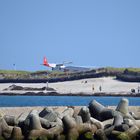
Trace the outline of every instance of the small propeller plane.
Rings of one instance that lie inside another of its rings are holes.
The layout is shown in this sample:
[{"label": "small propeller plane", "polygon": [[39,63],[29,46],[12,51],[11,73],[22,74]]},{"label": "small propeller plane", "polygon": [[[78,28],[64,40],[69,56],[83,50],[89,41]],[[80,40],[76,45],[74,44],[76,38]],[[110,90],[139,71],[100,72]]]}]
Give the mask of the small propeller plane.
[{"label": "small propeller plane", "polygon": [[43,62],[43,64],[44,66],[52,68],[52,70],[59,71],[65,71],[65,67],[67,67],[63,64],[71,64],[73,62],[65,62],[58,64],[52,63],[48,63],[48,61],[46,57],[44,57]]}]

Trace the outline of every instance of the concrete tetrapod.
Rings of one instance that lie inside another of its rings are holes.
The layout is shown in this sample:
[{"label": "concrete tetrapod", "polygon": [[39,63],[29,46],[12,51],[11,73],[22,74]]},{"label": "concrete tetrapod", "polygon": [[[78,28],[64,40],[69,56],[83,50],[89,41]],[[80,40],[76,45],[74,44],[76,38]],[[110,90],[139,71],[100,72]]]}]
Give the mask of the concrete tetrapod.
[{"label": "concrete tetrapod", "polygon": [[97,121],[99,120],[92,118],[94,117],[90,117],[90,123],[96,125],[97,128],[99,129],[103,129],[104,127],[104,125],[101,121]]},{"label": "concrete tetrapod", "polygon": [[89,124],[91,123],[87,123],[77,124],[75,120],[75,119],[69,116],[64,116],[62,120],[64,124],[64,131],[66,134],[67,139],[73,139],[71,140],[75,139],[74,140],[78,139],[79,136],[89,131],[89,133],[90,131],[93,135],[97,129],[98,128],[94,125]]},{"label": "concrete tetrapod", "polygon": [[10,139],[13,140],[23,140],[24,138],[24,136],[23,135],[20,127],[14,127],[12,132],[11,137]]},{"label": "concrete tetrapod", "polygon": [[91,116],[89,110],[89,108],[85,106],[83,107],[82,107],[79,113],[80,117],[81,116],[84,123],[86,122],[90,122],[90,118]]},{"label": "concrete tetrapod", "polygon": [[110,119],[114,117],[114,110],[106,108],[105,108],[99,113],[99,117],[101,121],[104,121]]},{"label": "concrete tetrapod", "polygon": [[6,139],[9,139],[10,138],[12,133],[13,127],[8,126],[8,125],[4,119],[5,118],[0,118],[0,136],[2,136]]},{"label": "concrete tetrapod", "polygon": [[107,138],[103,129],[99,129],[96,131],[95,138],[95,139],[100,140],[108,140],[108,138]]},{"label": "concrete tetrapod", "polygon": [[4,115],[4,118],[8,125],[13,126],[18,125],[18,118],[14,117],[16,116]]},{"label": "concrete tetrapod", "polygon": [[74,116],[76,123],[79,124],[83,123],[82,117],[78,115],[77,115],[75,116]]},{"label": "concrete tetrapod", "polygon": [[58,117],[62,119],[64,116],[71,116],[71,118],[74,114],[74,112],[73,108],[68,108],[64,110]]},{"label": "concrete tetrapod", "polygon": [[129,114],[128,107],[129,102],[128,99],[124,98],[122,98],[119,103],[116,109],[116,111],[118,111],[122,113],[123,114]]},{"label": "concrete tetrapod", "polygon": [[116,112],[114,114],[114,119],[113,124],[114,126],[118,126],[122,124],[123,122],[123,116],[120,114],[122,113]]},{"label": "concrete tetrapod", "polygon": [[140,131],[140,129],[136,126],[135,125],[133,126],[126,131],[125,132],[121,132],[117,137],[118,140],[133,140]]},{"label": "concrete tetrapod", "polygon": [[53,140],[55,137],[61,135],[63,131],[63,127],[59,125],[57,126],[56,126],[47,130],[47,129],[34,130],[30,131],[27,139],[32,140],[32,139],[36,139],[40,137],[44,137],[44,138]]},{"label": "concrete tetrapod", "polygon": [[43,109],[39,114],[39,116],[43,118],[48,120],[49,121],[53,122],[56,121],[57,117],[57,115],[54,110],[53,112],[53,109],[50,109],[46,107],[46,108]]},{"label": "concrete tetrapod", "polygon": [[99,103],[95,100],[91,101],[89,104],[89,108],[91,116],[96,119],[100,120],[100,116],[99,115],[101,112],[105,107]]}]

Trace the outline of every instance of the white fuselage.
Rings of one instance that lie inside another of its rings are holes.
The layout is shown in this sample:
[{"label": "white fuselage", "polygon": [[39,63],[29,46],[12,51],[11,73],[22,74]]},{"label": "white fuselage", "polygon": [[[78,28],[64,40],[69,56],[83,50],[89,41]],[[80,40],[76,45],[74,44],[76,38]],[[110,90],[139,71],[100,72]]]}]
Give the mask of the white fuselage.
[{"label": "white fuselage", "polygon": [[58,71],[64,71],[65,66],[63,65],[61,65],[57,64],[59,65],[55,64],[51,63],[51,65],[49,62],[49,66],[53,69],[51,70]]}]

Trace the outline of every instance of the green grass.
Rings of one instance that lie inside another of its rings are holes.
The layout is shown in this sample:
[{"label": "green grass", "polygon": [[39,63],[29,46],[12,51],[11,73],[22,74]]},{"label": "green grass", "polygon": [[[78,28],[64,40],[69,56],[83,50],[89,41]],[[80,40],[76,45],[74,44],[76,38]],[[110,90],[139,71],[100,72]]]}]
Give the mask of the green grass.
[{"label": "green grass", "polygon": [[21,71],[9,70],[0,70],[0,73],[3,74],[30,74],[32,72],[25,71]]},{"label": "green grass", "polygon": [[128,71],[136,72],[140,72],[140,68],[128,68],[127,67]]},{"label": "green grass", "polygon": [[107,67],[105,68],[109,71],[118,71],[122,72],[127,69],[129,71],[136,72],[140,72],[140,68],[130,68],[132,67],[124,68],[119,68],[111,67]]},{"label": "green grass", "polygon": [[127,68],[122,68],[110,67],[106,67],[107,70],[114,71],[123,71]]}]

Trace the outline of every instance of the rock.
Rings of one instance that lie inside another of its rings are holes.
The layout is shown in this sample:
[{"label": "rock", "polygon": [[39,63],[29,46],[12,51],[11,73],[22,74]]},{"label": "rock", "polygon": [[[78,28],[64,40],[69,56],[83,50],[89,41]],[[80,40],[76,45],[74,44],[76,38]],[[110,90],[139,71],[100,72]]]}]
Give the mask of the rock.
[{"label": "rock", "polygon": [[11,91],[12,90],[17,90],[30,91],[44,91],[45,90],[50,91],[54,91],[56,90],[50,87],[34,88],[32,87],[26,87],[18,86],[14,84],[10,86],[9,87],[4,89],[5,90]]},{"label": "rock", "polygon": [[23,87],[22,86],[18,86],[13,84],[14,85],[11,85],[7,88],[3,90],[10,90],[8,91],[13,90],[23,90]]}]

